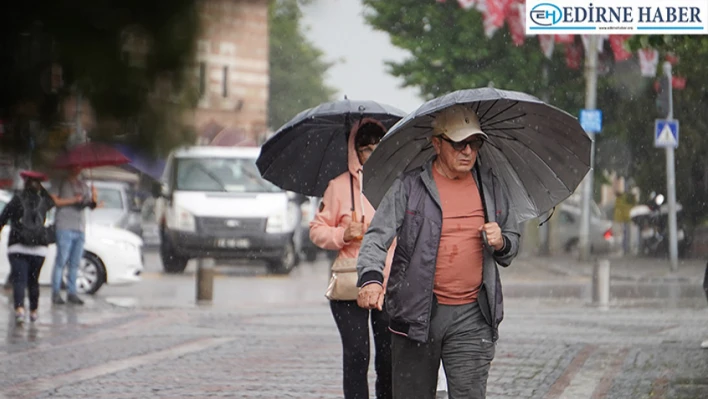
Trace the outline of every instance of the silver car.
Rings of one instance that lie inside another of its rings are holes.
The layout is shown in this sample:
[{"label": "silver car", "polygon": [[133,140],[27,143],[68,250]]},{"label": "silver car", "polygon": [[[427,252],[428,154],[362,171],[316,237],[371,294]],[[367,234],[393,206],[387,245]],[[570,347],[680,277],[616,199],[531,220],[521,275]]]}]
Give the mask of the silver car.
[{"label": "silver car", "polygon": [[[558,218],[556,238],[560,240],[562,248],[567,252],[574,252],[578,249],[581,218],[581,208],[579,203],[572,201],[567,201],[560,204],[556,210],[556,217]],[[590,238],[591,252],[598,253],[606,253],[614,251],[617,239],[612,228],[614,223],[610,220],[605,218],[596,203],[592,202],[590,207],[591,211],[590,224]]]},{"label": "silver car", "polygon": [[93,223],[111,227],[121,228],[132,232],[141,237],[143,235],[141,219],[141,211],[135,195],[130,183],[115,181],[101,181],[96,180],[87,182],[89,186],[93,185],[97,189],[98,201],[102,205],[88,214],[87,218]]}]

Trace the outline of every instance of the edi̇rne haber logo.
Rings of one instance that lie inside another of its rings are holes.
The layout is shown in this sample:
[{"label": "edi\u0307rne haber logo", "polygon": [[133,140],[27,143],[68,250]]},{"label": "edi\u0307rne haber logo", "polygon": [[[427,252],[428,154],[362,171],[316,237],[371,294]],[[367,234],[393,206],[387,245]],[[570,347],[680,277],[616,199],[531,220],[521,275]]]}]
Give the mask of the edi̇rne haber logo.
[{"label": "edi\u0307rne haber logo", "polygon": [[619,34],[638,34],[642,35],[657,34],[708,34],[708,0],[674,0],[670,1],[646,0],[600,0],[596,1],[570,0],[526,0],[526,35],[551,34],[596,34],[600,35]]}]

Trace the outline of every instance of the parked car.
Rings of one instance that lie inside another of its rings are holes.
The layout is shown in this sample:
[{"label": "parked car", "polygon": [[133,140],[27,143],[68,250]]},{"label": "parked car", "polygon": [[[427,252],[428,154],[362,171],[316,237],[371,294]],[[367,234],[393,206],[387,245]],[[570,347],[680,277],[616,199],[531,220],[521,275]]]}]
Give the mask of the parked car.
[{"label": "parked car", "polygon": [[[140,282],[140,275],[144,268],[142,241],[138,236],[126,230],[108,227],[99,224],[87,223],[86,232],[85,250],[77,278],[77,286],[79,293],[94,294],[105,284],[114,285],[120,285]],[[0,281],[6,281],[10,271],[10,266],[7,253],[8,242],[11,226],[5,226],[0,237]],[[40,284],[45,285],[51,284],[51,276],[56,254],[56,245],[50,245],[39,279]],[[12,193],[5,191],[0,191],[0,212],[12,198]],[[49,213],[47,223],[54,223],[54,210]],[[65,281],[67,268],[65,271]]]},{"label": "parked car", "polygon": [[301,206],[302,212],[302,218],[300,231],[301,235],[303,257],[309,262],[312,262],[316,260],[318,255],[322,250],[312,242],[309,235],[310,227],[310,223],[314,218],[318,210],[322,198],[314,197],[308,197],[308,201],[304,202]]},{"label": "parked car", "polygon": [[283,190],[262,178],[255,163],[261,148],[251,147],[219,147],[197,146],[173,151],[168,158],[162,180],[154,186],[153,195],[157,197],[155,213],[160,231],[160,249],[164,270],[171,273],[182,273],[189,259],[204,257],[219,259],[250,259],[266,261],[269,272],[277,274],[289,274],[298,263],[302,247],[300,230],[302,214],[302,205],[306,197]]},{"label": "parked car", "polygon": [[91,223],[128,230],[141,237],[143,234],[141,219],[141,210],[134,191],[130,184],[126,182],[114,181],[89,181],[88,184],[92,185],[96,188],[98,196],[98,201],[102,206],[88,213],[87,218]]},{"label": "parked car", "polygon": [[[573,252],[577,250],[579,243],[579,238],[581,218],[581,208],[579,203],[572,201],[565,201],[558,206],[556,212],[559,219],[556,232],[557,238],[561,240],[562,248],[567,252]],[[614,233],[612,229],[613,222],[605,217],[595,202],[591,202],[591,212],[589,233],[590,251],[594,253],[606,253],[614,251],[617,245],[617,241]]]}]

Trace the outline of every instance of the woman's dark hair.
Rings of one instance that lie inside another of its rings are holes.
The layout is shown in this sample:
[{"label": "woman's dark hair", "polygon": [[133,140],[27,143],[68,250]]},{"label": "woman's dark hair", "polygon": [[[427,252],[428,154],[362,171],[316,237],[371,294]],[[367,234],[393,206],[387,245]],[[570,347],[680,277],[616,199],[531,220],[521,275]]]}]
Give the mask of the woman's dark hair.
[{"label": "woman's dark hair", "polygon": [[355,146],[358,148],[366,146],[373,144],[378,144],[381,139],[385,133],[384,129],[376,123],[370,122],[366,122],[359,127],[356,134],[355,142]]}]

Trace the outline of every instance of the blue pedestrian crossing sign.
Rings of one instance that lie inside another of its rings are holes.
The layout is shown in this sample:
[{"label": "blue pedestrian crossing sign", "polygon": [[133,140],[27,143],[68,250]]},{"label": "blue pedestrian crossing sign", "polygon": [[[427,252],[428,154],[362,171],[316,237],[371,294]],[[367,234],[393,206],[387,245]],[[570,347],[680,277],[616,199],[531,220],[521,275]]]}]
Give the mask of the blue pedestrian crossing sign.
[{"label": "blue pedestrian crossing sign", "polygon": [[602,111],[597,109],[582,109],[580,112],[580,116],[579,121],[582,127],[586,132],[591,133],[600,133],[602,129]]},{"label": "blue pedestrian crossing sign", "polygon": [[665,120],[657,119],[655,122],[654,146],[657,148],[677,148],[679,139],[679,120]]}]

